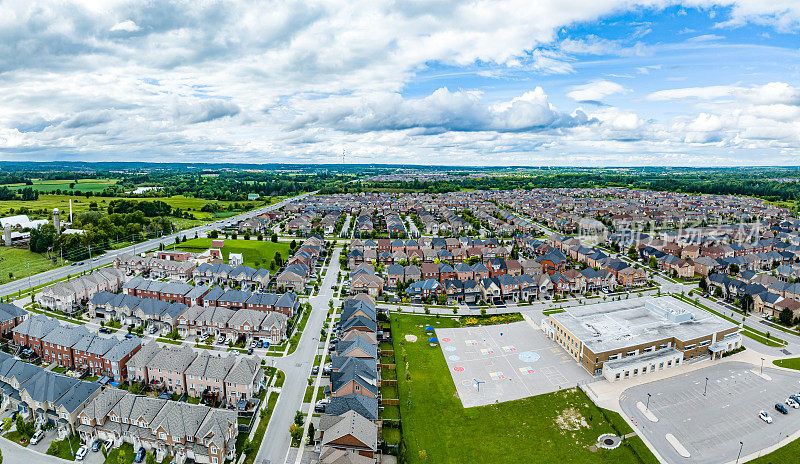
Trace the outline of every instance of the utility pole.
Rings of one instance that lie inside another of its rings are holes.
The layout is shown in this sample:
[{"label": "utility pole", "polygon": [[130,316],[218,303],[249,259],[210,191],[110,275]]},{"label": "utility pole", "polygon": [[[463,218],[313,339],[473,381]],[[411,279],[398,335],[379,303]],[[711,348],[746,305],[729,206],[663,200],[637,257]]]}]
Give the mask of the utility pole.
[{"label": "utility pole", "polygon": [[31,280],[30,271],[29,261],[26,261],[26,265],[28,274],[29,287],[29,291],[31,298],[31,302],[33,302],[33,293]]},{"label": "utility pole", "polygon": [[90,270],[91,272],[92,268],[92,260],[91,249],[91,245],[88,245],[89,256]]}]

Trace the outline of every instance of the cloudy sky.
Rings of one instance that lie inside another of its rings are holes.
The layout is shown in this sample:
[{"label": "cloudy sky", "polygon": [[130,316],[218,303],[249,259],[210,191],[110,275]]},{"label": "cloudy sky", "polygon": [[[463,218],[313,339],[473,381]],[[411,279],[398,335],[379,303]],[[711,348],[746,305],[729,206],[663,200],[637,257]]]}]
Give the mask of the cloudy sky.
[{"label": "cloudy sky", "polygon": [[0,160],[112,160],[337,163],[346,149],[348,163],[394,163],[458,165],[800,165],[800,2],[791,0],[688,1],[643,0],[401,1],[206,1],[168,2],[3,0],[0,4]]}]

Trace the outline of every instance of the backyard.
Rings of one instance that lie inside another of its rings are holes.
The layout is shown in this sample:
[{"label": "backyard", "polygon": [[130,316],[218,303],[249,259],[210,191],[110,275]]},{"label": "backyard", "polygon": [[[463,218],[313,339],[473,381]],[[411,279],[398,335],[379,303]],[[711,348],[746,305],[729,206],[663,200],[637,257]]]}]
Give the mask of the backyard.
[{"label": "backyard", "polygon": [[[245,265],[258,268],[261,267],[267,268],[274,258],[276,253],[279,252],[284,260],[289,257],[289,243],[283,242],[276,243],[269,241],[248,240],[238,239],[225,239],[225,244],[221,250],[225,262],[227,262],[230,253],[241,253]],[[201,252],[211,247],[212,240],[207,238],[199,238],[195,239],[191,239],[181,243],[178,247],[183,250],[195,252]]]},{"label": "backyard", "polygon": [[[457,327],[459,323],[455,319],[410,315],[392,315],[392,334],[398,371],[400,407],[405,458],[407,463],[468,463],[472,462],[515,463],[539,462],[562,463],[656,463],[655,459],[638,437],[625,440],[623,446],[615,450],[597,449],[594,445],[602,433],[624,434],[632,431],[622,417],[615,413],[598,408],[577,388],[495,405],[465,409],[456,395],[456,390],[439,347],[429,345],[424,328],[429,325],[435,327]],[[389,418],[397,413],[396,407],[386,407],[383,417]],[[415,336],[417,341],[407,341],[406,335]]]}]

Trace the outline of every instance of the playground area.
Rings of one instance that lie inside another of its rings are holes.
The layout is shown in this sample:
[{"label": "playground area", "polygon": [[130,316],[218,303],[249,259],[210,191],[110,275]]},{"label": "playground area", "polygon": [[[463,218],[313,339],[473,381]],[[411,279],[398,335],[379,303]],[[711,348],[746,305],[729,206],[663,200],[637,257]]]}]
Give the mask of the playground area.
[{"label": "playground area", "polygon": [[463,407],[474,407],[526,398],[576,386],[578,382],[591,380],[591,376],[571,357],[542,333],[527,322],[517,322],[508,324],[455,328],[436,328],[435,333]]}]

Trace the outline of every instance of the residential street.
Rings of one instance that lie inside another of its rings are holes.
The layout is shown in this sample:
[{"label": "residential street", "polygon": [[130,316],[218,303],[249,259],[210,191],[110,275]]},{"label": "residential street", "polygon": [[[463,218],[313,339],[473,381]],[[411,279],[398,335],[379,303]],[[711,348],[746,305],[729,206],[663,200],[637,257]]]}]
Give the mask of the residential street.
[{"label": "residential street", "polygon": [[[313,308],[295,352],[288,356],[274,359],[274,365],[285,373],[285,381],[268,426],[265,436],[255,462],[260,463],[264,460],[270,464],[283,464],[288,454],[291,442],[289,427],[294,418],[296,411],[300,410],[307,385],[307,381],[319,346],[320,335],[328,310],[328,303],[333,297],[331,286],[336,283],[336,277],[340,269],[339,260],[341,248],[335,248],[330,265],[321,285],[319,295],[309,298]],[[338,305],[338,298],[333,303]]]}]

